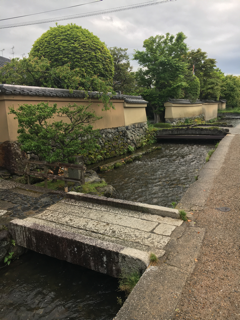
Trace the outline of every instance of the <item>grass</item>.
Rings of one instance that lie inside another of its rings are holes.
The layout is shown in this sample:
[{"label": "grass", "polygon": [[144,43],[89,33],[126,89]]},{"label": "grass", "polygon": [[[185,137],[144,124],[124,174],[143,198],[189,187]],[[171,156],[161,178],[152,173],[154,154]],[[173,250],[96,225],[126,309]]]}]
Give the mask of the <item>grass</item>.
[{"label": "grass", "polygon": [[180,217],[183,221],[187,221],[188,220],[187,217],[186,212],[183,210],[181,210],[179,211]]},{"label": "grass", "polygon": [[171,204],[173,208],[175,208],[177,204],[177,202],[172,202]]},{"label": "grass", "polygon": [[[65,182],[61,180],[57,180],[53,182],[52,181],[48,181],[47,183],[48,189],[55,190],[62,190],[62,191],[64,190]],[[45,183],[43,180],[42,182],[36,183],[35,186],[40,187],[45,187]],[[73,182],[67,182],[68,187],[73,186],[74,186],[75,183]]]},{"label": "grass", "polygon": [[139,273],[135,271],[130,274],[123,274],[120,276],[119,283],[119,290],[125,292],[125,295],[128,296],[131,292],[135,286],[138,282],[140,278],[140,274]]},{"label": "grass", "polygon": [[206,158],[206,162],[208,162],[213,153],[214,153],[215,149],[213,149],[209,151],[207,157]]},{"label": "grass", "polygon": [[172,128],[172,125],[169,123],[157,123],[153,125],[155,126],[153,127],[160,128]]},{"label": "grass", "polygon": [[104,180],[103,182],[93,183],[85,183],[85,184],[81,186],[81,192],[84,193],[93,193],[102,195],[102,193],[100,193],[97,189],[98,187],[102,187],[107,186],[107,184]]},{"label": "grass", "polygon": [[157,256],[155,254],[151,253],[149,258],[151,263],[157,262],[158,260]]},{"label": "grass", "polygon": [[238,107],[239,108],[228,109],[222,110],[218,110],[219,113],[240,113],[240,108]]}]

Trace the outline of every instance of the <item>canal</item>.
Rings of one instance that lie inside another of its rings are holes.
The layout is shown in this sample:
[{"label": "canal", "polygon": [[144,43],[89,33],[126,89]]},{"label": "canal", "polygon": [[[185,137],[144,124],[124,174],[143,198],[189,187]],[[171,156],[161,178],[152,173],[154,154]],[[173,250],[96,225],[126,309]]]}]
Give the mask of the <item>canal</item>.
[{"label": "canal", "polygon": [[[0,320],[56,320],[60,319],[79,320],[112,320],[120,308],[117,302],[117,297],[123,297],[118,291],[118,280],[75,265],[32,252],[29,252],[8,267],[0,269]],[[178,202],[186,190],[195,180],[204,163],[208,151],[214,148],[216,143],[193,143],[161,143],[162,149],[151,154],[145,155],[141,160],[100,175],[115,187],[120,198],[135,201],[143,202],[171,207],[171,202]]]}]

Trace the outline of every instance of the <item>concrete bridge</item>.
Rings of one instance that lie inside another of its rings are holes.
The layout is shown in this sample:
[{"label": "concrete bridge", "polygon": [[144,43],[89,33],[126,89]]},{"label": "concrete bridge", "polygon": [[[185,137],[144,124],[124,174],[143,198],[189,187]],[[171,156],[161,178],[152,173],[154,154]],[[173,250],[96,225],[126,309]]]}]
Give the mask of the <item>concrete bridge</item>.
[{"label": "concrete bridge", "polygon": [[216,140],[220,140],[224,138],[229,132],[229,129],[225,128],[211,127],[213,128],[201,127],[177,127],[179,128],[161,129],[160,129],[156,135],[157,140],[161,141],[164,140]]},{"label": "concrete bridge", "polygon": [[134,270],[142,272],[149,266],[149,253],[153,253],[160,258],[165,254],[164,248],[168,243],[174,230],[181,225],[183,221],[179,219],[179,210],[144,204],[70,192],[66,198],[47,208],[44,212],[22,220],[18,219],[12,220],[9,227],[12,235],[18,245],[37,252],[43,254],[73,263],[117,278],[123,272],[130,272]]}]

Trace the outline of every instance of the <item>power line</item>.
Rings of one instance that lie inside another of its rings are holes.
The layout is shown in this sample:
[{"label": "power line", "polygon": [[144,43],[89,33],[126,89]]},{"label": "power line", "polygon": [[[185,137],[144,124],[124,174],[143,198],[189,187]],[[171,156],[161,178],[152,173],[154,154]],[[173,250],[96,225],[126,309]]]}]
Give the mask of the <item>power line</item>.
[{"label": "power line", "polygon": [[2,21],[14,19],[25,17],[41,14],[46,13],[57,11],[63,10],[76,7],[82,6],[94,3],[104,1],[102,0],[96,0],[89,2],[76,5],[65,7],[57,9],[56,9],[45,11],[40,12],[36,13],[29,14],[18,16],[8,18],[0,19],[0,21]]},{"label": "power line", "polygon": [[156,2],[147,2],[142,4],[138,4],[127,6],[120,7],[99,11],[90,12],[80,15],[82,14],[67,16],[58,18],[54,18],[42,20],[27,22],[25,22],[13,25],[1,26],[0,25],[0,29],[11,28],[19,27],[24,26],[40,24],[51,22],[61,21],[66,20],[78,18],[90,17],[99,15],[104,14],[123,11],[140,8],[169,2],[178,1],[176,0],[162,0],[164,1]]}]

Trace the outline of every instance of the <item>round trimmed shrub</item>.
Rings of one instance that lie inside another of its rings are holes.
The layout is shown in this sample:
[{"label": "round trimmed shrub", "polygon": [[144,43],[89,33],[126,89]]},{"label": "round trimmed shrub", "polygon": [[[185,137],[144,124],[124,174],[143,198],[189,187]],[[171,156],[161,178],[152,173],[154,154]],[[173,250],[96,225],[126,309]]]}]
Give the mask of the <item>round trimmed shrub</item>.
[{"label": "round trimmed shrub", "polygon": [[30,52],[30,57],[46,58],[51,62],[51,66],[54,67],[62,66],[70,62],[70,68],[73,69],[79,68],[79,77],[93,76],[97,76],[108,81],[112,81],[114,73],[114,68],[113,59],[109,51],[104,43],[100,41],[100,39],[88,30],[74,24],[69,24],[65,26],[59,25],[52,27],[39,38],[34,43]]}]

